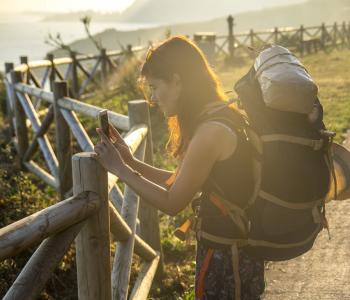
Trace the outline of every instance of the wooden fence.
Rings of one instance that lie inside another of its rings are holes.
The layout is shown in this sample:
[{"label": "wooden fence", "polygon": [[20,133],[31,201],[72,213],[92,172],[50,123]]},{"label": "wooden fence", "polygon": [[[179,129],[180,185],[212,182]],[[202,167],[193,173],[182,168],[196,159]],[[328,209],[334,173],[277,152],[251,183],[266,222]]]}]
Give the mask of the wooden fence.
[{"label": "wooden fence", "polygon": [[[118,178],[104,170],[92,156],[93,146],[90,138],[77,115],[96,118],[102,109],[68,97],[69,91],[67,81],[55,81],[52,74],[57,75],[56,64],[62,63],[68,59],[62,59],[29,64],[25,63],[6,74],[5,79],[7,94],[7,104],[8,120],[14,130],[13,140],[21,165],[40,178],[58,191],[60,201],[56,204],[0,229],[0,259],[6,259],[31,246],[41,243],[3,299],[35,299],[40,293],[53,271],[75,238],[79,299],[127,299],[133,252],[144,261],[129,299],[146,299],[156,270],[162,271],[162,258],[159,233],[158,211],[143,203],[139,212],[139,197],[126,185],[123,193],[117,184]],[[152,142],[148,104],[143,100],[129,101],[128,116],[108,111],[109,120],[115,127],[125,132],[124,139],[137,158],[152,164]],[[52,91],[44,90],[36,77],[31,72],[32,67],[45,65],[50,71],[43,74],[43,79],[50,78]],[[110,265],[110,245],[111,239],[118,243],[111,269]],[[51,141],[47,131],[54,124],[55,141]],[[73,136],[79,149],[82,153],[74,154],[72,140]],[[46,166],[42,166],[36,159],[39,149]]]},{"label": "wooden fence", "polygon": [[350,47],[350,23],[343,22],[340,24],[336,22],[332,25],[323,24],[319,26],[313,26],[305,27],[302,25],[298,28],[294,28],[290,27],[286,28],[280,28],[276,27],[272,29],[256,31],[252,29],[248,32],[240,33],[234,33],[234,19],[231,15],[227,18],[228,30],[228,35],[222,35],[216,36],[215,43],[215,54],[222,54],[233,59],[240,50],[252,53],[248,48],[258,49],[262,46],[269,44],[278,44],[290,48],[291,50],[299,52],[302,57],[306,53],[308,54],[329,48],[333,48]]},{"label": "wooden fence", "polygon": [[[69,92],[69,96],[78,99],[83,99],[91,96],[93,89],[101,89],[108,92],[107,79],[110,74],[118,70],[119,66],[127,59],[131,56],[136,55],[142,55],[148,47],[132,47],[130,44],[125,51],[107,51],[103,48],[98,55],[78,55],[72,51],[69,57],[55,58],[53,54],[48,54],[45,60],[29,62],[27,56],[20,56],[20,66],[16,67],[16,70],[21,71],[24,77],[24,82],[33,84],[35,87],[39,88],[52,90],[54,80],[69,80],[70,84]],[[5,63],[5,74],[14,69],[14,63]],[[41,75],[39,80],[38,73]]]},{"label": "wooden fence", "polygon": [[350,47],[350,22],[335,23],[332,25],[323,24],[319,26],[313,26],[305,27],[302,25],[298,28],[289,27],[287,28],[280,28],[276,27],[272,29],[256,31],[252,29],[248,32],[236,33],[234,30],[234,18],[230,15],[227,19],[228,29],[228,35],[217,35],[214,33],[203,33],[201,38],[199,33],[196,34],[194,40],[199,39],[204,51],[215,55],[217,58],[219,54],[229,61],[241,56],[244,53],[252,54],[251,49],[259,50],[262,46],[270,44],[278,44],[286,47],[295,52],[298,52],[301,56],[323,50],[346,47]]}]

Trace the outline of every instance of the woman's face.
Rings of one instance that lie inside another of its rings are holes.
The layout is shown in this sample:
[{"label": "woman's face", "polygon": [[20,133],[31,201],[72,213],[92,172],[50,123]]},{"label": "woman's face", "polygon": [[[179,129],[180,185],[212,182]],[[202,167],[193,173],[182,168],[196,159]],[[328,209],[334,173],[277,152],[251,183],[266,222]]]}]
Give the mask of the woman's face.
[{"label": "woman's face", "polygon": [[152,77],[149,77],[146,79],[151,91],[151,101],[157,104],[165,115],[167,117],[175,116],[178,112],[179,101],[179,97],[181,92],[181,85],[179,77],[176,73],[170,81]]}]

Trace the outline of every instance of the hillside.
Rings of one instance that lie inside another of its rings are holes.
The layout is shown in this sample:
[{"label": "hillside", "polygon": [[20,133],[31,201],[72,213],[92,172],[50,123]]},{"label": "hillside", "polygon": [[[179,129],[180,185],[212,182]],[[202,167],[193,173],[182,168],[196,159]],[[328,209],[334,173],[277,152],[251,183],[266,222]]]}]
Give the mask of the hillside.
[{"label": "hillside", "polygon": [[[229,13],[233,14],[276,6],[285,6],[302,2],[306,0],[285,0],[281,5],[281,1],[275,0],[267,0],[262,3],[260,0],[243,1],[221,0],[219,6],[215,0],[180,0],[176,1],[170,0],[135,0],[125,11],[121,12],[102,14],[90,12],[96,21],[105,21],[114,22],[112,21],[124,22],[168,24],[184,22],[188,22],[201,21],[223,16]],[[45,20],[62,21],[75,21],[79,15],[87,13],[85,12],[73,12],[75,13],[52,15],[48,16]]]},{"label": "hillside", "polygon": [[[279,27],[286,27],[293,26],[297,27],[301,25],[308,26],[314,25],[318,26],[322,23],[331,24],[334,22],[350,21],[350,0],[336,0],[332,1],[324,0],[309,0],[308,2],[286,6],[272,8],[255,11],[241,13],[235,15],[235,32],[239,32],[246,31],[252,28],[255,30]],[[177,24],[133,31],[118,31],[114,29],[107,30],[96,35],[97,39],[101,40],[102,44],[108,49],[118,49],[121,44],[144,45],[151,40],[157,40],[163,38],[166,29],[170,29],[173,34],[182,34],[192,36],[194,32],[203,31],[210,31],[219,34],[227,34],[227,13],[225,16],[207,21]],[[76,41],[71,44],[72,48],[78,51],[86,53],[96,52],[96,50],[92,43],[86,39]],[[57,51],[55,55],[65,55],[61,51]],[[158,13],[157,8],[154,11]],[[314,12],[317,8],[317,14]]]}]

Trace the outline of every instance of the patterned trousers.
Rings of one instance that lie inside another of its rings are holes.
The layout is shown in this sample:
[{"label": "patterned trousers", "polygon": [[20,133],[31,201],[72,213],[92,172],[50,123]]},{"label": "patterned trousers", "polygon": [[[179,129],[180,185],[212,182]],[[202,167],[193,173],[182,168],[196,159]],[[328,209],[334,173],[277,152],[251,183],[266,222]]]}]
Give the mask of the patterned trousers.
[{"label": "patterned trousers", "polygon": [[[208,247],[199,241],[197,246],[196,269],[196,282],[195,286],[196,294],[196,300],[235,300],[235,284],[232,260],[232,253],[230,247],[223,249],[213,249]],[[264,262],[260,260],[256,260],[250,257],[241,249],[238,250],[239,264],[239,276],[241,283],[241,300],[259,300],[265,288],[264,273]]]}]

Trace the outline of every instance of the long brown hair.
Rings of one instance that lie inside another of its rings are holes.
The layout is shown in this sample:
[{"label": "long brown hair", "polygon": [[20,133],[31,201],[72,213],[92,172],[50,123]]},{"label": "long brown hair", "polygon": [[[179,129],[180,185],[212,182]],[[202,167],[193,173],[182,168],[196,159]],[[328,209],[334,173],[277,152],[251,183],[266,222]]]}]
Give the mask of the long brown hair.
[{"label": "long brown hair", "polygon": [[204,108],[212,103],[225,101],[227,98],[216,75],[210,66],[202,51],[191,41],[185,37],[181,36],[176,36],[168,39],[155,48],[149,50],[141,69],[141,78],[151,77],[170,81],[175,73],[179,75],[182,83],[182,91],[180,96],[178,114],[168,118],[168,125],[170,136],[167,146],[168,150],[176,157],[184,152],[193,134],[198,122],[198,116],[202,113]]}]

